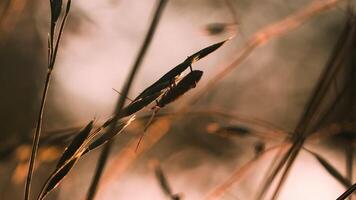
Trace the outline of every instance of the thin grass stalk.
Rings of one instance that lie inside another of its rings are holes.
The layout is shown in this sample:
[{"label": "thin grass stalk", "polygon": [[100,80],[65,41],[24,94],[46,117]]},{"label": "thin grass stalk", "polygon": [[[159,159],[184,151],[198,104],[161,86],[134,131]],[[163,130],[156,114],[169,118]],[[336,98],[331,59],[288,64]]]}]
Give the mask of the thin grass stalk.
[{"label": "thin grass stalk", "polygon": [[303,145],[305,140],[303,139],[300,141],[298,141],[298,145],[292,153],[288,160],[281,178],[275,190],[271,199],[274,200],[276,200],[277,199],[281,189],[283,186],[288,176],[292,166],[299,153],[301,148]]},{"label": "thin grass stalk", "polygon": [[125,171],[129,168],[129,166],[133,164],[135,160],[141,156],[144,152],[152,148],[154,144],[155,144],[163,138],[163,136],[167,134],[171,127],[171,121],[170,117],[165,117],[154,121],[150,129],[147,130],[146,139],[141,145],[141,147],[135,152],[136,147],[139,139],[138,137],[132,138],[114,157],[107,170],[107,171],[111,173],[104,173],[102,179],[102,183],[101,187],[104,188],[108,187],[111,183],[117,182],[121,175],[123,175]]},{"label": "thin grass stalk", "polygon": [[[268,167],[267,172],[266,170],[265,175],[261,182],[262,184],[259,187],[257,191],[262,191],[264,186],[266,185],[262,183],[267,183],[266,182],[269,177],[268,176],[273,173],[273,169],[274,171],[277,167],[277,166],[282,160],[287,153],[287,152],[285,153],[285,150],[281,148],[275,155],[272,160],[272,161]],[[287,143],[289,142],[289,138],[288,138],[283,142]],[[291,145],[290,148],[292,147]],[[288,151],[290,150],[289,148]],[[285,154],[283,154],[284,152]]]},{"label": "thin grass stalk", "polygon": [[[205,115],[229,119],[241,122],[254,125],[267,130],[267,132],[272,133],[267,136],[272,138],[279,139],[288,136],[289,131],[282,127],[277,126],[274,124],[263,120],[252,118],[248,116],[243,115],[239,113],[222,110],[212,108],[214,109],[196,109],[185,113],[169,111],[170,112],[165,112],[157,113],[156,118],[168,117],[173,116],[182,115],[187,116],[185,115],[194,116],[207,116]],[[80,130],[84,125],[75,126],[47,131],[45,135],[42,135],[40,140],[45,143],[52,144],[52,140],[57,137],[62,137],[63,141],[68,140],[73,137],[73,133]],[[27,139],[23,141],[20,141],[6,148],[0,149],[0,154],[7,149],[13,149],[23,143],[27,143]],[[103,126],[94,126],[95,130],[93,132],[94,135],[96,135],[104,129]],[[135,118],[135,120],[145,120],[149,118],[151,114],[145,115]],[[110,124],[112,120],[110,119],[103,122]],[[0,158],[1,161],[1,155]]]},{"label": "thin grass stalk", "polygon": [[227,192],[230,188],[240,180],[247,171],[251,170],[251,167],[264,157],[270,152],[278,148],[283,151],[284,149],[285,151],[285,145],[288,145],[284,143],[283,144],[277,145],[269,148],[262,152],[259,156],[255,157],[246,163],[242,166],[235,170],[231,176],[221,184],[211,191],[204,199],[206,200],[210,200],[217,199],[223,196],[223,194]]},{"label": "thin grass stalk", "polygon": [[347,198],[348,196],[352,195],[353,192],[356,191],[356,183],[353,184],[353,185],[340,196],[335,200],[343,200]]},{"label": "thin grass stalk", "polygon": [[[39,143],[39,140],[41,135],[42,121],[43,117],[44,109],[45,106],[52,73],[54,66],[60,39],[61,39],[62,34],[64,26],[65,23],[68,16],[71,4],[71,0],[68,0],[65,14],[61,24],[60,30],[58,35],[57,42],[55,47],[55,51],[52,50],[53,47],[51,45],[51,49],[49,52],[50,56],[48,57],[49,59],[49,63],[43,92],[41,101],[40,110],[38,115],[36,127],[36,131],[33,139],[32,148],[27,178],[26,180],[25,187],[24,199],[29,200],[31,191],[31,185],[33,173],[34,172],[35,162],[37,155]],[[51,33],[52,31],[52,26],[51,28]]]},{"label": "thin grass stalk", "polygon": [[[58,49],[59,47],[60,41],[62,37],[63,32],[65,24],[66,23],[70,8],[71,4],[71,0],[68,0],[64,16],[60,26],[56,43],[54,47],[54,49],[51,55],[51,64],[49,66],[50,69],[53,69],[57,56]],[[53,47],[52,48],[53,50]]]},{"label": "thin grass stalk", "polygon": [[[322,12],[330,9],[342,0],[328,0],[324,1],[316,0],[304,8],[290,15],[284,19],[273,24],[265,27],[253,34],[245,44],[234,59],[230,63],[225,66],[222,66],[221,70],[189,101],[188,105],[195,103],[205,95],[208,91],[213,89],[219,82],[233,70],[245,61],[256,48],[266,43],[272,39],[279,37],[299,27],[313,17]],[[184,110],[187,108],[185,106]]]},{"label": "thin grass stalk", "polygon": [[[333,82],[335,75],[341,69],[342,65],[345,61],[346,56],[351,53],[350,52],[351,45],[355,39],[354,35],[356,32],[356,26],[350,23],[349,18],[346,23],[345,27],[340,36],[326,65],[313,92],[312,98],[310,98],[298,125],[294,131],[299,134],[295,136],[306,134],[307,128],[310,123],[315,117],[316,112],[320,103],[322,99],[326,94],[330,86]],[[312,131],[313,131],[321,124],[317,124],[317,125],[313,127]]]},{"label": "thin grass stalk", "polygon": [[244,47],[234,59],[231,63],[223,67],[223,68],[213,79],[209,81],[207,85],[191,99],[188,103],[175,114],[178,115],[187,111],[189,106],[189,105],[193,104],[199,100],[206,92],[212,88],[235,68],[241,64],[252,52],[256,48],[267,42],[271,39],[276,38],[283,35],[292,30],[297,28],[307,21],[311,18],[322,12],[330,9],[338,4],[342,0],[330,0],[321,2],[321,1],[316,0],[304,8],[273,24],[273,25],[265,27],[256,32],[246,43]]},{"label": "thin grass stalk", "polygon": [[[353,145],[353,141],[351,140],[352,141],[347,141],[347,144],[345,149],[346,159],[346,176],[351,183],[352,183],[353,173],[353,149],[354,151]],[[352,196],[349,196],[348,200],[352,200]]]},{"label": "thin grass stalk", "polygon": [[47,96],[48,91],[51,78],[52,70],[53,69],[48,69],[45,83],[45,87],[43,91],[41,103],[37,121],[36,130],[33,141],[29,167],[28,172],[27,179],[25,185],[25,193],[24,198],[25,200],[29,200],[31,187],[31,183],[35,164],[35,160],[37,156],[38,149],[40,136],[42,123],[43,114]]},{"label": "thin grass stalk", "polygon": [[[306,106],[302,116],[298,123],[296,127],[293,135],[293,139],[294,143],[289,155],[287,154],[284,160],[283,158],[284,163],[281,162],[277,169],[269,176],[268,181],[264,183],[264,186],[258,197],[261,199],[269,187],[269,183],[273,181],[278,173],[283,167],[286,161],[289,160],[288,165],[280,182],[275,191],[274,196],[278,194],[280,188],[284,181],[283,176],[286,176],[295,158],[302,146],[304,142],[306,135],[309,134],[308,129],[310,125],[311,120],[315,117],[315,114],[322,99],[324,97],[328,87],[332,81],[332,77],[340,67],[340,63],[343,62],[345,55],[345,48],[344,44],[350,40],[350,34],[350,30],[349,21],[348,21],[335,48],[333,53],[322,74],[315,88],[313,93]],[[341,52],[336,50],[340,50],[341,47]],[[313,127],[314,130],[317,127]]]},{"label": "thin grass stalk", "polygon": [[[348,52],[347,52],[350,47],[350,43],[352,43],[353,39],[354,28],[355,27],[351,26],[349,19],[333,53],[331,58],[318,83],[314,90],[314,92],[308,103],[303,115],[297,127],[296,127],[294,136],[298,144],[288,160],[282,176],[273,194],[272,199],[277,199],[279,192],[282,187],[295,160],[299,152],[303,145],[305,138],[308,133],[308,127],[313,119],[320,103],[325,95],[329,87],[334,79],[334,76],[338,71],[341,67],[341,64],[345,61],[345,57],[347,56]],[[318,127],[314,126],[312,131]]]},{"label": "thin grass stalk", "polygon": [[262,199],[269,188],[271,184],[280,171],[288,160],[294,151],[298,144],[297,142],[294,142],[287,152],[281,159],[278,163],[277,165],[267,177],[263,183],[263,184],[260,191],[257,194],[257,198],[255,198],[259,200]]},{"label": "thin grass stalk", "polygon": [[[162,13],[165,6],[168,0],[160,0],[156,8],[154,16],[147,33],[145,39],[137,56],[128,78],[121,92],[121,95],[116,106],[116,116],[120,116],[119,115],[123,107],[128,93],[131,87],[132,83],[143,60],[146,54],[148,47],[149,47],[155,32]],[[99,183],[101,177],[107,161],[114,139],[105,144],[104,148],[101,153],[98,162],[96,170],[87,194],[87,200],[93,200],[95,196]],[[116,124],[116,120],[114,120],[108,128],[108,131],[114,131]]]},{"label": "thin grass stalk", "polygon": [[352,183],[348,179],[344,178],[344,176],[333,166],[325,159],[318,154],[308,149],[303,147],[303,149],[307,151],[309,153],[315,157],[315,158],[324,169],[333,177],[337,180],[346,188],[347,188],[351,187]]}]

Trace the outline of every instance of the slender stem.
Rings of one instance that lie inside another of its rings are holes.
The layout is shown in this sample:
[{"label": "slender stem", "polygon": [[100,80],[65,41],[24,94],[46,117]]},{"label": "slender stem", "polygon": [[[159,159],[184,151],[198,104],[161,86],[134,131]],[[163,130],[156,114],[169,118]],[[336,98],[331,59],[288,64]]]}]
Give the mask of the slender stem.
[{"label": "slender stem", "polygon": [[107,144],[105,145],[104,146],[99,158],[95,173],[95,175],[93,178],[87,194],[87,200],[92,199],[94,199],[97,189],[98,185],[99,185],[100,177],[102,176],[103,170],[105,167],[106,162],[108,158],[112,145],[112,144],[114,140],[109,140]]},{"label": "slender stem", "polygon": [[[108,128],[108,132],[111,132],[115,130],[116,122],[120,112],[123,107],[128,93],[130,89],[135,76],[136,76],[137,72],[140,67],[145,55],[154,35],[157,26],[161,15],[166,4],[167,0],[159,0],[159,2],[155,12],[155,14],[149,28],[144,41],[137,56],[134,64],[131,69],[128,79],[126,81],[121,93],[122,94],[119,99],[116,106],[115,113],[116,114],[113,121]],[[93,179],[88,191],[87,196],[87,200],[93,200],[95,196],[98,186],[110,152],[112,145],[115,142],[112,140],[105,144],[104,148],[101,153]]]},{"label": "slender stem", "polygon": [[59,44],[63,31],[66,20],[67,19],[71,4],[71,0],[68,0],[65,13],[61,23],[55,47],[53,47],[53,38],[55,30],[55,26],[56,24],[51,22],[50,33],[49,49],[49,53],[48,58],[49,58],[47,75],[45,82],[45,87],[42,96],[40,110],[37,121],[36,130],[33,140],[32,149],[29,166],[27,178],[25,185],[25,190],[24,199],[29,200],[30,196],[31,184],[33,174],[35,165],[35,160],[36,160],[39,143],[41,133],[42,123],[43,114],[47,96],[48,91],[52,73],[57,55]]},{"label": "slender stem", "polygon": [[[353,149],[353,140],[349,141],[348,140],[345,151],[346,157],[346,176],[351,183],[352,183],[353,171]],[[352,200],[352,196],[349,196],[348,200]]]},{"label": "slender stem", "polygon": [[60,40],[61,40],[64,28],[64,26],[66,22],[69,12],[71,5],[71,0],[68,0],[65,13],[63,19],[62,19],[58,34],[57,40],[55,45],[53,48],[53,38],[51,42],[52,43],[51,50],[52,48],[51,55],[50,59],[51,57],[49,68],[52,69],[53,69],[57,56],[57,54],[59,46]]},{"label": "slender stem", "polygon": [[40,109],[37,121],[36,130],[34,137],[32,146],[32,150],[29,167],[27,179],[25,185],[25,193],[24,198],[25,200],[29,200],[30,194],[31,184],[35,163],[35,161],[37,154],[39,143],[40,136],[42,123],[43,114],[47,96],[49,86],[51,78],[52,70],[48,69],[47,75],[46,77],[45,86],[43,91]]},{"label": "slender stem", "polygon": [[299,142],[298,143],[298,147],[294,150],[289,158],[285,167],[285,169],[275,190],[271,199],[271,200],[275,200],[277,199],[282,187],[286,180],[288,176],[292,166],[300,151],[301,147],[302,147],[305,140],[304,139]]},{"label": "slender stem", "polygon": [[271,172],[263,182],[261,190],[257,193],[256,199],[259,199],[257,200],[263,199],[264,196],[267,191],[271,185],[275,178],[288,160],[293,151],[297,144],[295,143],[293,143],[291,147],[288,149],[287,153],[283,155],[283,156],[276,165]]},{"label": "slender stem", "polygon": [[347,198],[348,196],[352,195],[353,192],[356,191],[356,183],[353,184],[353,185],[340,196],[335,200],[343,200]]},{"label": "slender stem", "polygon": [[242,166],[236,169],[230,177],[221,184],[212,190],[204,199],[205,200],[209,200],[218,199],[222,197],[231,187],[239,181],[250,168],[264,157],[269,153],[274,150],[276,149],[285,150],[286,143],[282,143],[264,150],[259,156],[255,157],[246,163]]},{"label": "slender stem", "polygon": [[[207,92],[213,90],[220,81],[232,71],[244,62],[254,51],[254,50],[273,39],[284,35],[290,31],[295,29],[299,27],[306,22],[311,18],[324,11],[332,8],[342,0],[330,0],[324,1],[314,0],[313,2],[304,8],[273,24],[265,27],[251,36],[231,62],[226,65],[223,65],[214,77],[197,93],[194,96],[187,104],[188,105],[194,104],[204,96]],[[189,106],[185,106],[183,110],[187,109]]]}]

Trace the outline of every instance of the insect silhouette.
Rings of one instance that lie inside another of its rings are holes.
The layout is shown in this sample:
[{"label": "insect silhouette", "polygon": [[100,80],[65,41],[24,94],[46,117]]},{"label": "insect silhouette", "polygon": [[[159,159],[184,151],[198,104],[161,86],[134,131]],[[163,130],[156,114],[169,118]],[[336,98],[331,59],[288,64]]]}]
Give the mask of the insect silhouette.
[{"label": "insect silhouette", "polygon": [[170,86],[162,95],[159,99],[160,100],[156,100],[156,105],[152,108],[153,112],[149,120],[145,126],[144,130],[140,138],[136,147],[136,152],[144,136],[144,134],[153,120],[155,116],[160,109],[164,107],[168,104],[176,100],[187,92],[191,89],[196,87],[196,85],[200,80],[203,74],[203,71],[197,70],[192,70],[191,72],[184,77],[176,84]]},{"label": "insect silhouette", "polygon": [[205,57],[216,50],[220,47],[227,41],[230,39],[228,39],[223,41],[209,46],[193,54],[186,59],[181,63],[169,71],[165,74],[159,79],[150,86],[148,87],[135,98],[134,101],[136,101],[147,96],[149,96],[165,89],[174,83],[178,76],[189,67],[191,71],[193,71],[192,66],[193,63]]}]

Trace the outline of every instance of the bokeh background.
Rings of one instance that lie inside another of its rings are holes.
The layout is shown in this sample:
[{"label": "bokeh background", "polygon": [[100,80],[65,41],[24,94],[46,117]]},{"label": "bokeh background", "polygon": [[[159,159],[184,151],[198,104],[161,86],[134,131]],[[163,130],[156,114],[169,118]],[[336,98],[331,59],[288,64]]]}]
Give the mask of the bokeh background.
[{"label": "bokeh background", "polygon": [[[277,134],[270,133],[273,129],[235,118],[214,116],[205,113],[184,115],[176,119],[160,117],[147,132],[147,140],[153,139],[154,144],[143,147],[144,151],[136,156],[127,149],[128,144],[142,132],[145,121],[137,120],[123,134],[118,136],[96,199],[168,199],[162,191],[152,169],[152,159],[159,160],[174,192],[183,194],[183,198],[189,200],[203,199],[210,191],[225,180],[237,169],[253,157],[255,142],[262,142],[267,146],[280,143],[286,134],[291,133],[297,124],[329,58],[348,17],[346,6],[344,2],[311,18],[300,27],[270,41],[258,48],[240,65],[188,109],[204,111],[218,110],[224,113],[233,113],[244,118],[267,122],[277,129]],[[156,0],[75,0],[63,36],[45,110],[43,127],[44,135],[72,133],[94,118],[100,123],[112,114],[115,103],[120,96],[111,88],[120,90],[144,38],[156,4]],[[222,65],[229,62],[253,33],[270,24],[281,20],[310,4],[312,0],[228,0],[181,0],[169,0],[164,11],[151,45],[128,96],[133,97],[166,72],[188,56],[204,47],[236,35],[213,54],[194,64],[194,69],[204,70],[204,76],[195,89],[161,111],[168,113],[186,105],[189,99],[215,75]],[[35,126],[46,72],[47,52],[47,36],[49,28],[49,2],[36,0],[1,0],[0,5],[0,140],[1,157],[0,168],[0,199],[22,199],[26,169],[26,160]],[[278,199],[334,199],[346,189],[323,169],[311,154],[302,150]],[[51,195],[46,199],[83,199],[89,186],[100,150],[96,150],[82,160]],[[262,159],[219,199],[252,199],[273,156],[268,155]],[[51,146],[43,146],[35,173],[33,194],[37,193],[53,168],[58,155],[62,152],[66,141],[62,140]],[[316,151],[322,155],[341,172],[345,173],[345,154],[341,144],[328,137],[321,137],[306,143],[307,147]],[[219,126],[242,126],[257,133],[257,137],[241,137],[214,133]],[[206,26],[212,23],[225,23],[232,24],[220,34],[210,34]],[[139,116],[148,116],[150,112],[145,110]]]}]

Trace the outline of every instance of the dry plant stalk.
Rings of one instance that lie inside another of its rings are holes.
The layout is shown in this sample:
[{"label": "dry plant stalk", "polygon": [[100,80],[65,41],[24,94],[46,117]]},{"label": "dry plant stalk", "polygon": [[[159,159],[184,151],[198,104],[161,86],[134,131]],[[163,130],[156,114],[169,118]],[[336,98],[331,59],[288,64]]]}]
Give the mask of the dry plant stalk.
[{"label": "dry plant stalk", "polygon": [[356,191],[356,183],[353,184],[353,185],[340,196],[335,200],[343,200],[350,196],[351,195]]},{"label": "dry plant stalk", "polygon": [[265,157],[270,153],[277,148],[280,148],[284,152],[289,145],[290,144],[280,144],[282,145],[277,145],[269,148],[267,149],[258,156],[249,161],[242,166],[236,169],[230,177],[221,184],[211,191],[208,194],[204,199],[207,200],[213,200],[221,198],[231,187],[243,178],[243,176],[248,172],[246,171],[252,170],[251,168],[260,160],[264,157]]},{"label": "dry plant stalk", "polygon": [[332,165],[324,158],[320,155],[312,151],[305,148],[303,149],[307,151],[307,152],[314,156],[320,164],[322,166],[323,166],[326,171],[343,185],[347,188],[351,187],[351,185],[352,185],[350,180],[346,178]]},{"label": "dry plant stalk", "polygon": [[57,55],[59,45],[61,37],[63,32],[64,26],[68,16],[70,9],[71,4],[71,0],[68,0],[64,14],[57,35],[57,40],[54,47],[54,39],[56,24],[59,18],[60,14],[62,10],[62,0],[50,0],[51,12],[51,28],[49,37],[48,50],[48,60],[47,73],[41,100],[40,110],[38,116],[35,135],[34,135],[32,147],[32,151],[30,159],[28,174],[27,179],[25,184],[25,188],[24,199],[29,200],[30,196],[31,182],[35,164],[36,157],[38,149],[41,132],[43,114],[47,96],[48,91],[52,73],[55,63]]},{"label": "dry plant stalk", "polygon": [[138,157],[148,150],[164,136],[169,130],[171,126],[171,119],[167,118],[168,117],[163,117],[154,122],[151,126],[147,131],[147,135],[145,139],[142,143],[139,149],[135,153],[135,151],[139,138],[132,139],[115,157],[108,167],[107,172],[103,177],[102,185],[100,185],[98,193],[104,193],[104,188],[108,188],[105,186],[108,185],[119,178],[129,167]]},{"label": "dry plant stalk", "polygon": [[197,102],[207,91],[215,87],[218,82],[220,81],[243,62],[256,48],[264,44],[270,40],[274,38],[279,37],[287,33],[292,30],[297,28],[310,19],[320,13],[327,10],[332,8],[338,4],[342,0],[324,0],[326,1],[315,0],[309,5],[293,14],[290,15],[284,19],[266,27],[258,31],[248,40],[244,46],[230,64],[222,66],[215,76],[208,82],[206,86],[201,89],[190,101],[187,105]]},{"label": "dry plant stalk", "polygon": [[[116,106],[115,113],[116,116],[119,116],[122,111],[125,101],[126,97],[128,94],[135,76],[136,76],[137,72],[140,67],[145,55],[154,35],[157,26],[162,13],[167,1],[168,0],[160,0],[158,4],[156,9],[155,14],[151,22],[150,27],[145,37],[145,39],[136,58],[134,65],[133,65],[130,73],[121,92],[122,96],[119,99]],[[87,194],[87,200],[93,200],[95,196],[97,188],[99,184],[99,181],[101,177],[111,149],[113,143],[113,139],[106,143],[100,156],[96,170]],[[107,131],[110,132],[114,131],[116,123],[117,122],[113,122],[109,127]]]},{"label": "dry plant stalk", "polygon": [[[308,20],[316,15],[333,7],[342,0],[338,0],[318,1],[316,0],[309,5],[284,19],[271,25],[261,29],[261,30],[256,32],[248,41],[235,59],[228,65],[223,68],[214,78],[210,80],[208,84],[197,94],[190,101],[187,105],[194,103],[203,95],[210,89],[212,88],[220,81],[230,72],[234,69],[246,59],[253,51],[256,48],[267,42],[274,37],[278,37],[289,32],[290,31],[297,28]],[[117,161],[113,162],[118,164],[117,169],[119,175],[137,158],[132,151],[126,149],[121,152],[117,157]],[[106,181],[103,182],[107,184],[108,180],[116,176],[105,176]],[[177,114],[187,111],[187,107],[185,107]],[[153,146],[159,139],[153,141],[149,146]],[[143,148],[139,152],[141,155],[147,148]],[[112,172],[117,167],[113,166],[110,171]],[[129,160],[129,162],[125,162],[124,160]],[[126,163],[123,166],[121,162]]]},{"label": "dry plant stalk", "polygon": [[[292,136],[293,146],[289,150],[287,154],[285,154],[271,173],[269,173],[263,184],[262,190],[257,194],[257,199],[262,199],[269,188],[271,182],[275,179],[277,174],[284,168],[284,170],[277,186],[273,194],[272,199],[276,199],[290,171],[293,164],[308,136],[310,136],[321,125],[321,121],[317,121],[316,116],[319,110],[319,106],[322,101],[335,77],[332,75],[336,75],[347,55],[349,55],[350,49],[355,37],[354,38],[355,31],[354,20],[348,17],[346,25],[340,36],[338,41],[334,48],[334,50],[330,57],[322,74],[305,108],[304,112],[295,129]],[[325,168],[325,161],[324,163],[323,162]]]}]

